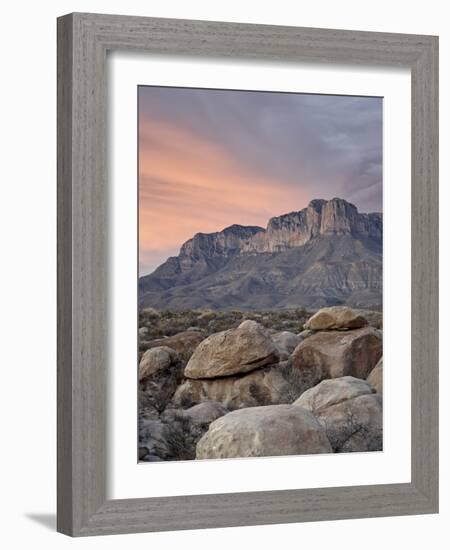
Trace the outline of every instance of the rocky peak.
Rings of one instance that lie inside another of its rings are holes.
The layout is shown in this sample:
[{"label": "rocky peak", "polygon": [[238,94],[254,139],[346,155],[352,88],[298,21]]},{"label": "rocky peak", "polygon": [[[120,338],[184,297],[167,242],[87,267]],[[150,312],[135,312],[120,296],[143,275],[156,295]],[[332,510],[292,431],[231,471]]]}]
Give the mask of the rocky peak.
[{"label": "rocky peak", "polygon": [[358,214],[357,208],[352,204],[342,199],[334,198],[323,205],[321,211],[321,221],[320,234],[338,234],[340,235],[353,233],[356,230]]},{"label": "rocky peak", "polygon": [[267,252],[273,253],[304,245],[312,239],[320,235],[353,235],[381,239],[382,235],[382,215],[378,213],[360,214],[354,205],[341,198],[334,198],[330,200],[318,199],[311,200],[306,208],[271,218],[266,229],[253,226],[232,225],[219,232],[211,233],[198,233],[181,247],[179,258],[182,266],[189,267],[198,262],[205,262],[209,259],[218,257],[225,258],[240,254],[251,254]]},{"label": "rocky peak", "polygon": [[323,199],[312,199],[308,205],[308,208],[312,208],[313,209],[318,213],[320,213],[323,206],[327,201]]}]

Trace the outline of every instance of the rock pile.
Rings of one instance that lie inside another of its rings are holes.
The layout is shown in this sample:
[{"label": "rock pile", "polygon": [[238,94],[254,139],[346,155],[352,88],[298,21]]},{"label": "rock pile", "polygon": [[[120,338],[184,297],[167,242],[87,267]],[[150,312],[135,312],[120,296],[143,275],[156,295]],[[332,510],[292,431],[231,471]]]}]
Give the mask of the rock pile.
[{"label": "rock pile", "polygon": [[253,320],[244,321],[234,328],[215,333],[205,338],[201,332],[193,330],[158,340],[165,345],[153,346],[142,355],[139,367],[140,398],[139,429],[140,457],[143,461],[217,458],[382,450],[382,331],[369,324],[362,312],[343,307],[332,307],[320,310],[309,319],[301,333],[270,330]]},{"label": "rock pile", "polygon": [[245,321],[237,328],[214,334],[204,340],[197,348],[188,363],[184,372],[185,380],[176,391],[173,402],[178,406],[189,406],[205,400],[218,401],[231,410],[247,407],[288,403],[311,385],[308,376],[302,377],[301,372],[289,363],[280,363],[280,356],[288,357],[290,352],[301,339],[293,333],[284,332],[271,335],[256,321]]}]

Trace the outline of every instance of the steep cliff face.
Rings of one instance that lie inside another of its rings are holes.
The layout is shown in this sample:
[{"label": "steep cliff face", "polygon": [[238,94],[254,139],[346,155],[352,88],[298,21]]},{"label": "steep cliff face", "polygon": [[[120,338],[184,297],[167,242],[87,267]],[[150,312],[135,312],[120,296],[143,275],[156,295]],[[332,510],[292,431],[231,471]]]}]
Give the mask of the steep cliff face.
[{"label": "steep cliff face", "polygon": [[219,232],[208,234],[199,233],[182,245],[179,256],[170,258],[153,273],[139,280],[140,304],[161,308],[180,309],[206,307],[219,308],[236,307],[254,309],[266,307],[317,307],[342,303],[371,307],[382,306],[382,215],[378,213],[360,214],[354,205],[342,199],[336,198],[328,201],[320,199],[313,200],[306,208],[270,219],[266,228],[233,225]]},{"label": "steep cliff face", "polygon": [[256,234],[246,243],[242,244],[242,252],[277,252],[306,244],[310,240],[319,235],[341,235],[352,234],[356,236],[368,236],[381,239],[382,235],[382,215],[377,213],[369,214],[359,214],[357,208],[352,204],[342,199],[336,198],[329,201],[318,199],[311,201],[307,208],[269,219],[266,231],[261,231]]},{"label": "steep cliff face", "polygon": [[255,235],[243,249],[243,252],[278,252],[289,248],[301,246],[320,233],[321,215],[321,210],[326,201],[320,200],[315,200],[310,203],[307,208],[298,211],[272,218],[269,221],[266,230]]},{"label": "steep cliff face", "polygon": [[204,262],[211,258],[228,258],[236,254],[241,253],[255,235],[260,233],[264,233],[264,229],[260,227],[248,226],[242,226],[236,224],[226,228],[222,231],[208,234],[202,233],[197,234],[182,245],[178,258],[183,269],[189,268],[197,262]]}]

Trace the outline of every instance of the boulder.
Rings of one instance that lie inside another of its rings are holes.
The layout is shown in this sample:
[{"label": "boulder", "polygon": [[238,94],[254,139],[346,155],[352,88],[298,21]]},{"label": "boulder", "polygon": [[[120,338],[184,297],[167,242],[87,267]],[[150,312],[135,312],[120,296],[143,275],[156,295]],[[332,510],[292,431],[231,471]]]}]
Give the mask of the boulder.
[{"label": "boulder", "polygon": [[300,398],[295,401],[294,406],[299,406],[313,414],[325,429],[328,438],[335,452],[358,452],[382,450],[382,399],[373,390],[372,386],[365,381],[350,376],[336,379],[323,381],[315,387],[304,392]]},{"label": "boulder", "polygon": [[306,329],[315,330],[346,329],[354,329],[366,326],[368,322],[366,318],[349,307],[341,306],[334,306],[320,309],[317,313],[312,316],[304,325]]},{"label": "boulder", "polygon": [[346,376],[341,378],[325,380],[313,387],[305,391],[293,404],[307,409],[315,414],[326,408],[356,397],[373,393],[373,390],[369,383],[361,379],[349,376]]},{"label": "boulder", "polygon": [[197,444],[196,459],[202,459],[273,456],[330,453],[332,449],[324,430],[311,413],[302,408],[291,405],[276,405],[271,406],[248,408],[232,412],[211,423],[208,430]]},{"label": "boulder", "polygon": [[377,364],[371,372],[367,378],[367,382],[372,386],[377,393],[382,394],[383,392],[383,358],[381,358]]},{"label": "boulder", "polygon": [[319,381],[329,378],[336,378],[344,376],[354,376],[365,380],[382,355],[382,340],[381,333],[373,327],[364,327],[364,328],[348,331],[328,331],[316,333],[300,343],[294,351],[292,358],[293,365],[301,371],[309,371],[311,379]]},{"label": "boulder", "polygon": [[139,364],[139,382],[150,376],[157,374],[166,369],[173,363],[177,362],[178,356],[174,350],[166,346],[159,346],[147,350],[143,355]]},{"label": "boulder", "polygon": [[291,403],[300,396],[302,392],[321,381],[311,376],[309,370],[302,371],[293,367],[288,361],[273,366],[263,367],[241,376],[236,375],[213,379],[186,379],[177,389],[173,398],[172,406],[187,408],[201,402],[211,400],[216,401],[231,410],[248,407],[266,405]]},{"label": "boulder", "polygon": [[177,410],[177,415],[187,418],[193,423],[198,424],[209,424],[230,411],[221,404],[214,401],[206,401],[193,406],[188,409]]},{"label": "boulder", "polygon": [[141,338],[145,338],[148,334],[149,331],[147,327],[143,326],[138,329],[139,337]]},{"label": "boulder", "polygon": [[265,327],[256,321],[247,319],[240,323],[238,327],[239,329],[258,330],[266,331]]},{"label": "boulder", "polygon": [[200,331],[188,330],[166,338],[161,338],[142,342],[141,345],[147,349],[162,346],[169,347],[175,351],[186,360],[191,356],[195,349],[204,338],[204,333]]},{"label": "boulder", "polygon": [[139,423],[139,459],[146,461],[154,461],[152,460],[146,460],[146,456],[157,457],[157,460],[169,460],[173,455],[173,450],[170,442],[169,429],[164,423],[159,420],[141,420]]},{"label": "boulder", "polygon": [[139,411],[142,416],[146,418],[154,418],[154,412],[160,413],[167,406],[183,376],[183,366],[176,352],[172,349],[164,346],[160,346],[146,351],[141,360],[139,367]]},{"label": "boulder", "polygon": [[189,360],[184,373],[187,378],[196,379],[206,379],[220,377],[249,372],[266,365],[277,363],[279,359],[279,352],[261,325],[253,321],[245,321],[240,327],[213,334],[200,343]]},{"label": "boulder", "polygon": [[275,332],[270,336],[277,348],[281,359],[287,359],[295,349],[302,340],[300,336],[288,331],[283,331],[279,332]]}]

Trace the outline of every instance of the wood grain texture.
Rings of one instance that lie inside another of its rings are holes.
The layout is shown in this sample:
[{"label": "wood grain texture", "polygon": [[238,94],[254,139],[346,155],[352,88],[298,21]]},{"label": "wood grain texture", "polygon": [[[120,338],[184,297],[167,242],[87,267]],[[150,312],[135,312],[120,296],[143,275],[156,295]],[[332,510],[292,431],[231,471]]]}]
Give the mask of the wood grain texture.
[{"label": "wood grain texture", "polygon": [[422,53],[413,65],[411,74],[412,84],[412,152],[412,318],[412,345],[412,480],[417,489],[430,498],[438,509],[438,311],[439,307],[438,288],[438,106],[438,43],[436,39]]},{"label": "wood grain texture", "polygon": [[[75,536],[295,522],[394,515],[432,513],[438,510],[438,341],[438,207],[438,42],[437,37],[336,30],[87,14],[71,14],[58,19],[58,460],[58,531]],[[293,63],[298,61],[411,67],[412,78],[412,482],[401,484],[122,500],[107,501],[106,410],[108,359],[108,185],[106,169],[106,51],[125,50],[182,56],[218,56]]]},{"label": "wood grain texture", "polygon": [[57,338],[57,390],[58,394],[57,415],[58,442],[57,449],[57,529],[68,533],[72,524],[73,481],[72,476],[72,443],[71,439],[72,423],[72,386],[71,382],[72,362],[72,295],[71,291],[72,269],[72,232],[71,228],[72,210],[71,176],[72,164],[72,62],[71,58],[72,44],[72,24],[71,17],[58,20],[58,52],[57,65],[58,103],[57,107],[58,115],[57,140],[58,144],[57,167],[58,184],[57,189],[58,216],[57,225],[57,277],[58,281],[57,304],[58,309]]}]

